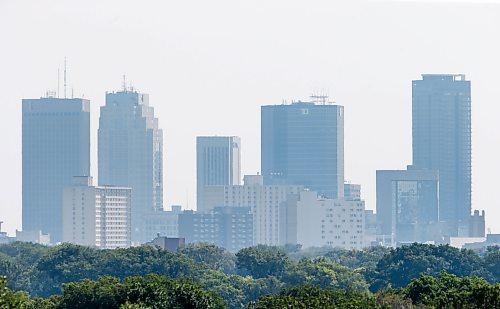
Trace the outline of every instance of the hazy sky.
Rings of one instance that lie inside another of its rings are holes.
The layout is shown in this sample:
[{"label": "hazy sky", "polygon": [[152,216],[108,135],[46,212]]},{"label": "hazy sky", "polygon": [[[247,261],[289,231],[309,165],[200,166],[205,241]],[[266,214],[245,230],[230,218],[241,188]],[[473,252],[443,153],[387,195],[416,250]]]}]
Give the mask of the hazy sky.
[{"label": "hazy sky", "polygon": [[242,139],[242,170],[245,175],[260,172],[260,105],[279,104],[284,100],[307,99],[312,92],[327,91],[332,99],[345,107],[345,149],[346,179],[362,185],[362,193],[370,209],[375,209],[375,170],[380,169],[402,169],[411,162],[411,80],[420,78],[420,73],[463,73],[472,81],[473,179],[473,208],[486,210],[488,227],[500,234],[498,189],[500,164],[500,1],[314,1],[272,0],[259,1],[219,0],[181,1],[16,1],[0,0],[0,100],[2,107],[0,126],[2,148],[0,164],[0,217],[9,233],[21,228],[21,98],[39,98],[48,90],[57,90],[57,68],[63,69],[64,56],[68,58],[68,92],[92,100],[92,174],[97,175],[96,145],[99,107],[104,104],[105,91],[120,90],[123,73],[139,91],[150,93],[150,101],[164,131],[165,207],[176,204],[195,208],[195,136],[200,135],[239,135]]}]

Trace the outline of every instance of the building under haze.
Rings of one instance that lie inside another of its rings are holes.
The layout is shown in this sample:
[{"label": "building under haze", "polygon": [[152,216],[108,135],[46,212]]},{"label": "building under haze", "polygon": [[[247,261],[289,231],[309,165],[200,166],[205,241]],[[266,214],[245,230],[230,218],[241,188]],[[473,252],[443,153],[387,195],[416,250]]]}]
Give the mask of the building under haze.
[{"label": "building under haze", "polygon": [[245,207],[217,207],[209,211],[202,213],[191,211],[185,211],[179,214],[179,237],[185,238],[186,243],[210,243],[226,249],[232,252],[236,252],[244,248],[254,246],[253,235],[253,216],[249,208]]},{"label": "building under haze", "polygon": [[231,136],[201,136],[197,138],[197,210],[201,212],[205,211],[204,200],[204,196],[205,186],[239,185],[241,180],[241,166],[240,162],[241,152],[241,142],[239,137]]},{"label": "building under haze", "polygon": [[126,248],[131,245],[131,188],[109,186],[101,187],[97,187],[93,185],[92,177],[84,176],[77,176],[73,178],[73,184],[64,188],[63,203],[63,241],[65,242],[104,249]]},{"label": "building under haze", "polygon": [[255,244],[276,245],[286,245],[280,234],[282,226],[282,218],[288,199],[294,199],[304,187],[296,185],[264,185],[263,176],[259,175],[244,175],[244,185],[208,186],[205,188],[204,203],[206,211],[210,211],[220,206],[229,207],[245,207],[250,209],[253,215],[253,219],[254,227],[253,231]]},{"label": "building under haze", "polygon": [[327,102],[327,97],[313,97],[317,102],[295,102],[289,104],[262,106],[261,111],[261,155],[262,173],[265,185],[279,184],[302,185],[328,198],[343,197],[344,183],[344,107]]},{"label": "building under haze", "polygon": [[282,216],[283,220],[281,227],[282,233],[282,239],[285,244],[301,244],[304,248],[313,247],[321,247],[325,246],[346,249],[361,249],[366,247],[364,231],[365,202],[361,200],[329,199],[318,196],[317,192],[304,190],[299,193],[295,201],[289,200],[286,207],[285,215]]},{"label": "building under haze", "polygon": [[376,215],[383,237],[394,246],[398,242],[420,242],[433,241],[440,237],[439,224],[439,175],[437,171],[431,170],[416,170],[411,167],[406,170],[378,170],[376,173],[376,203],[377,215]]},{"label": "building under haze", "polygon": [[464,75],[453,75],[427,74],[422,76],[422,80],[414,80],[412,84],[413,154],[413,165],[417,168],[435,170],[439,171],[440,190],[439,195],[440,203],[439,217],[448,227],[446,234],[452,236],[468,236],[468,224],[471,213],[471,83],[466,80]]},{"label": "building under haze", "polygon": [[163,210],[163,135],[158,123],[158,119],[154,116],[154,108],[149,105],[149,96],[132,90],[124,90],[120,92],[106,93],[106,106],[101,107],[100,114],[98,136],[98,167],[99,175],[98,180],[100,186],[112,185],[132,188],[132,244],[140,244],[150,240],[145,238],[145,214],[154,211]]},{"label": "building under haze", "polygon": [[64,187],[71,184],[73,175],[90,175],[90,101],[83,99],[63,99],[51,97],[36,99],[22,99],[22,222],[23,232],[30,233],[48,233],[53,243],[62,242],[62,229],[63,191]]}]

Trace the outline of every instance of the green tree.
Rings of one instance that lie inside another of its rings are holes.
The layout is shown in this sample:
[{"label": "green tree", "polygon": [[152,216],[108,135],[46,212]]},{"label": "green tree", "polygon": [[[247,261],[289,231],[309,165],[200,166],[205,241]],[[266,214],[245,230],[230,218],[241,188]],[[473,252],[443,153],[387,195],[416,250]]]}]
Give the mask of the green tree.
[{"label": "green tree", "polygon": [[289,260],[287,256],[281,248],[263,245],[259,245],[254,247],[245,248],[239,251],[236,255],[236,265],[238,269],[245,271],[255,278],[263,278],[269,276],[280,276],[284,270]]},{"label": "green tree", "polygon": [[428,275],[423,275],[419,278],[412,281],[404,290],[404,295],[411,299],[414,304],[420,304],[437,308],[500,308],[500,285],[492,285],[485,280],[480,278],[473,278],[469,277],[463,278],[445,273],[443,273],[436,278]]},{"label": "green tree", "polygon": [[300,285],[312,285],[324,288],[336,288],[341,289],[366,291],[368,286],[362,275],[344,266],[335,263],[323,257],[312,260],[304,259],[297,263],[289,263],[281,278],[282,281],[289,287]]},{"label": "green tree", "polygon": [[197,263],[201,263],[210,268],[219,271],[229,274],[235,274],[235,259],[234,255],[222,248],[218,247],[214,244],[202,243],[198,243],[196,244],[190,244],[181,249],[179,253],[186,255]]},{"label": "green tree", "polygon": [[7,286],[7,279],[4,277],[0,277],[0,308],[4,309],[9,309],[26,308],[30,302],[28,294],[21,292],[12,292]]},{"label": "green tree", "polygon": [[272,295],[264,296],[256,302],[249,305],[248,308],[260,309],[279,308],[317,309],[358,308],[380,308],[375,297],[367,293],[361,292],[346,291],[327,289],[323,289],[313,286],[302,286],[300,287],[295,287],[285,291],[278,295]]},{"label": "green tree", "polygon": [[467,276],[477,276],[486,278],[491,280],[491,274],[484,267],[483,262],[477,254],[470,250],[461,250],[447,246],[439,246],[419,244],[413,244],[392,250],[379,261],[375,270],[369,277],[371,284],[371,290],[374,291],[390,287],[395,288],[402,288],[409,284],[413,279],[419,278],[421,274],[427,274],[432,276],[436,276],[443,271],[462,277]]}]

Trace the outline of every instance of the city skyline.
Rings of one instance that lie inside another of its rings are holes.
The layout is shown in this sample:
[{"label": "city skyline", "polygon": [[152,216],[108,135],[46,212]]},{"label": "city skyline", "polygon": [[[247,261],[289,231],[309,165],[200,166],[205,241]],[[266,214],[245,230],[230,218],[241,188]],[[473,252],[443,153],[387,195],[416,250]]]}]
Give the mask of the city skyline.
[{"label": "city skyline", "polygon": [[[242,174],[253,174],[260,170],[259,155],[258,113],[260,105],[277,104],[284,99],[304,99],[316,89],[328,88],[331,97],[346,107],[346,179],[362,184],[363,195],[369,209],[374,209],[375,169],[403,169],[411,160],[411,81],[422,73],[465,73],[473,84],[473,209],[486,209],[487,227],[499,231],[492,220],[498,212],[495,200],[490,197],[498,165],[495,159],[500,152],[490,145],[498,142],[496,124],[495,90],[497,66],[494,55],[499,51],[498,44],[470,36],[480,28],[485,37],[492,37],[499,22],[492,19],[499,6],[456,5],[452,8],[453,14],[442,16],[447,10],[445,4],[439,4],[424,24],[417,23],[417,17],[403,23],[409,11],[426,12],[426,4],[396,4],[399,15],[389,16],[383,12],[389,4],[378,4],[380,8],[375,10],[363,9],[356,14],[356,4],[349,4],[334,23],[366,18],[365,25],[376,19],[388,19],[372,27],[377,30],[388,30],[390,34],[376,38],[385,48],[373,47],[368,54],[359,50],[376,42],[363,33],[367,27],[355,27],[346,35],[333,31],[332,35],[339,44],[319,44],[321,48],[312,50],[307,46],[298,50],[289,49],[291,34],[283,33],[288,39],[277,40],[277,51],[270,54],[271,59],[278,60],[274,66],[269,60],[258,66],[251,57],[250,65],[236,64],[240,58],[223,59],[214,55],[217,50],[202,48],[200,56],[194,57],[189,51],[208,38],[220,43],[231,34],[223,31],[213,37],[202,31],[190,37],[187,29],[185,41],[167,31],[169,49],[159,39],[161,32],[150,32],[153,47],[159,47],[159,51],[152,51],[152,60],[134,58],[131,50],[112,58],[121,43],[105,52],[98,46],[119,30],[126,29],[128,10],[121,7],[108,19],[105,13],[97,17],[96,24],[103,25],[103,35],[92,39],[86,37],[83,41],[99,51],[102,61],[95,53],[96,64],[91,65],[80,51],[55,43],[59,50],[42,51],[22,61],[8,56],[20,53],[27,45],[8,34],[9,39],[18,47],[7,46],[5,64],[2,82],[10,87],[2,93],[2,101],[8,105],[2,123],[6,143],[12,146],[5,149],[3,169],[10,175],[2,183],[2,188],[12,188],[12,197],[3,197],[0,211],[5,229],[11,233],[20,226],[20,153],[20,98],[38,97],[47,90],[56,88],[57,67],[61,68],[64,55],[68,56],[70,86],[67,92],[81,95],[83,89],[92,106],[92,175],[97,175],[95,124],[98,106],[102,105],[104,92],[117,87],[124,71],[137,82],[140,90],[150,93],[155,105],[165,133],[165,205],[178,204],[194,209],[195,175],[194,161],[195,135],[240,135],[245,148],[242,158]],[[395,45],[388,42],[391,35],[397,36],[406,30],[405,37],[429,32],[431,28],[454,21],[453,16],[472,16],[456,26],[456,31],[437,40],[444,32],[440,28],[419,47],[404,38]],[[40,28],[49,30],[56,26],[45,19],[64,16],[70,10],[64,6],[48,8],[48,17],[29,16],[34,19],[48,21]],[[202,66],[198,71],[189,66],[181,69],[188,61],[208,63],[213,57],[215,66]],[[297,4],[284,7],[291,17],[298,17],[304,7]],[[243,50],[249,45],[238,40],[230,52],[249,57]],[[162,24],[154,13],[150,22],[137,32],[145,33],[157,23]],[[188,118],[188,108],[191,112],[194,105],[198,113],[213,120],[202,122],[202,117]],[[315,28],[329,25],[324,18],[313,18],[308,15],[307,19],[314,22]],[[306,36],[297,25],[290,25],[298,40],[306,41]],[[4,12],[19,12],[23,5],[3,4]],[[79,17],[68,25],[68,31],[82,28],[83,22]],[[225,114],[242,115],[237,119],[224,120],[218,114],[227,107]],[[22,27],[19,34],[30,42],[39,42]],[[483,60],[473,56],[471,46],[481,46]],[[471,41],[470,45],[459,48],[458,33]],[[299,62],[283,75],[283,69],[301,56],[308,60]],[[232,17],[227,17],[237,29],[245,31],[246,26]],[[348,39],[357,35],[367,43],[348,43]],[[207,26],[210,31],[223,29],[221,23]],[[312,40],[327,36],[325,30],[313,35]],[[312,5],[305,11],[312,15],[320,12]],[[285,29],[278,25],[269,32],[274,35]],[[390,27],[402,21],[402,31],[396,31]],[[84,38],[80,29],[70,42]],[[13,19],[6,16],[1,25],[5,28]],[[276,4],[268,4],[270,12],[278,12]],[[212,79],[208,78],[216,67],[222,68]],[[294,56],[277,56],[288,49]],[[330,15],[337,6],[333,5],[324,10]],[[440,53],[426,51],[436,45]],[[237,9],[236,16],[242,18],[244,10]],[[264,15],[264,22],[270,23],[271,15]],[[257,36],[250,35],[250,42],[257,42]],[[264,30],[257,25],[256,33],[263,34]],[[267,49],[259,48],[253,52],[264,53]],[[235,78],[243,78],[243,82],[234,84]],[[250,13],[256,14],[255,7],[249,6]],[[397,54],[393,65],[387,61]],[[181,58],[181,52],[187,52],[187,58]],[[34,74],[17,74],[28,70]],[[186,89],[197,89],[187,95]],[[167,49],[165,58],[158,57]],[[262,40],[270,40],[271,36],[264,36]],[[268,75],[273,70],[282,73]],[[367,12],[373,12],[374,17],[368,16]],[[159,60],[157,69],[152,65]],[[85,12],[90,9],[77,7]],[[143,44],[148,40],[138,39]]]}]

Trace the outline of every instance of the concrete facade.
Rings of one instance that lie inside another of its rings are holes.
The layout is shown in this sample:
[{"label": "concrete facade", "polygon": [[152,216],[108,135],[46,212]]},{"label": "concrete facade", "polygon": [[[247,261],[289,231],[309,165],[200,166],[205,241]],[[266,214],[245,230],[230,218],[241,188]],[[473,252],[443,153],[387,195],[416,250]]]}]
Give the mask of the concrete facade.
[{"label": "concrete facade", "polygon": [[244,178],[244,184],[239,186],[211,186],[205,188],[205,206],[207,210],[213,209],[218,206],[229,207],[248,207],[251,211],[253,215],[254,229],[254,244],[277,245],[285,244],[280,238],[280,230],[281,212],[287,200],[300,192],[303,188],[302,186],[290,185],[264,185],[263,175],[246,175]]},{"label": "concrete facade", "polygon": [[376,172],[376,194],[377,219],[381,229],[381,234],[385,236],[385,239],[390,239],[393,246],[398,242],[419,242],[434,241],[440,234],[438,223],[439,223],[439,175],[437,171],[429,170],[419,170],[409,167],[409,170],[380,170]]},{"label": "concrete facade", "polygon": [[192,211],[185,211],[179,215],[179,237],[185,238],[186,243],[197,243],[204,242],[211,243],[228,250],[232,252],[236,252],[245,247],[250,247],[254,245],[253,236],[253,217],[249,208],[243,207],[217,207],[209,212],[199,213]]},{"label": "concrete facade", "polygon": [[101,186],[97,187],[93,186],[92,177],[74,177],[73,185],[65,188],[63,198],[63,241],[76,244],[104,249],[126,248],[131,245],[131,207],[132,197],[130,188],[122,187]]},{"label": "concrete facade", "polygon": [[365,203],[361,200],[327,199],[318,196],[317,192],[311,191],[301,191],[296,202],[289,202],[287,211],[289,219],[289,223],[286,231],[288,243],[296,244],[300,244],[305,248],[326,246],[347,249],[361,249],[369,245],[365,243],[365,224],[364,220],[365,212]]}]

